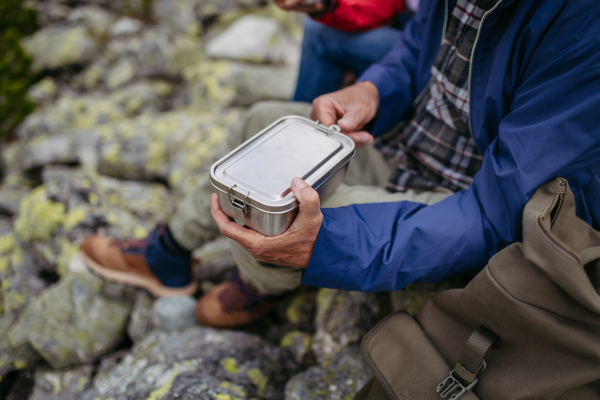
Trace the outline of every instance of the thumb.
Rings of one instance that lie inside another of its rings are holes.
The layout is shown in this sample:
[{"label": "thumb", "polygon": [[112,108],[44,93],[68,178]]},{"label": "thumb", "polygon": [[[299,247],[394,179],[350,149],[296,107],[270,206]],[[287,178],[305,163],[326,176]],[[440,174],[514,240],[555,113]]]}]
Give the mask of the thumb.
[{"label": "thumb", "polygon": [[302,179],[298,178],[293,178],[291,188],[294,195],[297,199],[299,203],[299,213],[307,217],[311,217],[320,213],[320,199],[318,193]]},{"label": "thumb", "polygon": [[340,128],[344,131],[352,132],[357,130],[360,128],[359,125],[360,122],[355,112],[351,111],[345,114],[341,119],[339,119],[337,123]]}]

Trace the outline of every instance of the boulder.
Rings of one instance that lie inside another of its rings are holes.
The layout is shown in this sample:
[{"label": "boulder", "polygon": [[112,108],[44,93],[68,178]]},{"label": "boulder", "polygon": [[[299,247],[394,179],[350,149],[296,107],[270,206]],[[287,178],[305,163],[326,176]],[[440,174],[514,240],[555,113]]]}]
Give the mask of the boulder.
[{"label": "boulder", "polygon": [[85,26],[49,26],[38,31],[32,36],[22,40],[22,44],[25,49],[31,56],[33,60],[32,68],[36,71],[50,69],[50,70],[73,65],[85,65],[96,56],[100,48],[99,44],[94,37],[91,36]]},{"label": "boulder", "polygon": [[132,341],[137,342],[145,337],[155,328],[152,320],[152,315],[153,305],[155,300],[154,297],[144,290],[138,290],[133,308],[127,328],[127,332]]},{"label": "boulder", "polygon": [[312,348],[317,360],[321,364],[326,361],[333,355],[353,344],[359,343],[363,336],[381,319],[390,311],[389,295],[385,293],[350,292],[332,289],[320,289],[317,298],[317,308],[315,320],[316,332],[312,342]]},{"label": "boulder", "polygon": [[280,347],[288,349],[293,356],[296,362],[301,365],[307,365],[314,364],[314,358],[311,352],[311,345],[312,335],[301,331],[295,330],[286,333],[280,341]]},{"label": "boulder", "polygon": [[36,103],[45,103],[50,101],[54,99],[57,93],[57,87],[56,83],[54,79],[50,77],[46,77],[30,87],[27,95],[30,100]]},{"label": "boulder", "polygon": [[93,37],[100,39],[104,37],[117,17],[106,9],[93,4],[73,8],[68,15],[68,21],[72,23],[84,25],[86,27]]},{"label": "boulder", "polygon": [[127,322],[132,306],[132,300],[124,296],[114,297],[109,285],[108,292],[105,293],[105,282],[90,273],[85,274],[71,273],[33,299],[8,333],[8,338],[13,345],[28,343],[54,368],[61,368],[69,366],[94,362],[98,357],[111,351],[123,340]]},{"label": "boulder", "polygon": [[232,130],[239,129],[242,114],[237,111],[203,113],[190,110],[157,114],[145,114],[135,119],[121,122],[102,131],[104,134],[100,144],[99,171],[104,174],[124,179],[153,180],[159,179],[168,182],[179,199],[193,188],[201,174],[206,174],[211,164],[224,154],[227,137]]},{"label": "boulder", "polygon": [[0,214],[3,214],[12,216],[18,214],[21,200],[31,192],[31,188],[21,182],[16,182],[14,183],[7,183],[0,186]]},{"label": "boulder", "polygon": [[53,370],[48,368],[44,368],[36,370],[34,376],[34,386],[29,400],[76,400],[78,395],[89,388],[95,368],[91,365],[84,365],[71,369]]},{"label": "boulder", "polygon": [[10,372],[33,366],[39,361],[40,357],[28,343],[12,343],[8,338],[8,334],[15,322],[20,316],[28,304],[46,288],[47,283],[39,277],[44,265],[38,258],[34,257],[13,232],[11,220],[0,219],[0,380]]},{"label": "boulder", "polygon": [[155,301],[152,308],[152,324],[156,330],[171,331],[178,330],[198,325],[195,315],[196,298],[188,296],[177,296],[168,298],[160,298]]},{"label": "boulder", "polygon": [[112,398],[116,400],[185,398],[228,399],[245,398],[282,399],[284,383],[298,370],[296,364],[289,359],[287,352],[254,335],[248,333],[208,328],[194,327],[181,331],[175,331],[170,333],[155,331],[140,342],[135,344],[131,352],[116,365],[100,369],[94,379],[93,388],[83,395],[81,399]]},{"label": "boulder", "polygon": [[109,35],[112,37],[127,36],[134,35],[140,33],[144,26],[143,22],[138,19],[131,18],[127,17],[120,17],[110,28]]},{"label": "boulder", "polygon": [[84,134],[92,128],[99,128],[141,113],[162,110],[168,105],[167,99],[172,90],[171,84],[158,80],[143,80],[121,88],[109,94],[96,92],[80,95],[69,93],[64,94],[55,101],[29,115],[20,126],[17,131],[17,135],[20,141],[29,144],[33,138],[41,138],[37,144],[43,145],[43,139],[49,135],[67,134],[71,131],[80,132]]},{"label": "boulder", "polygon": [[278,22],[271,18],[253,15],[247,15],[240,18],[220,33],[206,43],[205,52],[210,58],[222,58],[234,60],[261,63],[271,63],[280,64],[292,61],[287,49],[291,47],[293,42]]},{"label": "boulder", "polygon": [[285,400],[333,400],[352,399],[356,393],[371,379],[372,375],[370,371],[363,360],[358,347],[351,347],[335,355],[327,365],[315,366],[295,376],[286,384],[285,395]]}]

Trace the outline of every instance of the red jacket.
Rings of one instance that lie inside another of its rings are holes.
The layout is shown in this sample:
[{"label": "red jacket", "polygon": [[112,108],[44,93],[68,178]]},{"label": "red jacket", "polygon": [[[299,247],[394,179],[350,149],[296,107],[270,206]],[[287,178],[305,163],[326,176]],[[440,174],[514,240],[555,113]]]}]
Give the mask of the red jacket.
[{"label": "red jacket", "polygon": [[388,20],[405,11],[404,0],[332,0],[330,9],[326,13],[312,18],[327,26],[338,30],[347,31],[367,31],[379,27]]}]

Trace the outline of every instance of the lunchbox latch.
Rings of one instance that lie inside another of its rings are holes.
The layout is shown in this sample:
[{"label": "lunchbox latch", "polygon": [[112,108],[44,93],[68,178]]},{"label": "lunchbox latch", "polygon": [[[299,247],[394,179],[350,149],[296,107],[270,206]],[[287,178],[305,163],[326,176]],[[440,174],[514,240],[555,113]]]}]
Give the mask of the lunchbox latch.
[{"label": "lunchbox latch", "polygon": [[338,133],[341,132],[341,128],[336,124],[334,124],[328,127],[323,124],[321,124],[318,120],[314,123],[316,123],[317,129],[329,135],[334,131]]},{"label": "lunchbox latch", "polygon": [[234,220],[238,225],[243,226],[245,225],[245,218],[248,212],[247,199],[250,193],[249,191],[244,198],[243,203],[238,199],[231,197],[231,191],[238,185],[234,184],[228,190],[228,197],[234,210]]}]

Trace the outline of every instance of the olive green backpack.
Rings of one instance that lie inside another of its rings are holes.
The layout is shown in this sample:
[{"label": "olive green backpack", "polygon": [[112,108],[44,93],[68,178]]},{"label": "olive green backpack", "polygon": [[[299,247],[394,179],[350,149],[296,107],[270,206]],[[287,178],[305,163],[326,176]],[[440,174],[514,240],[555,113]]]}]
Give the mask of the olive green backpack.
[{"label": "olive green backpack", "polygon": [[538,399],[583,400],[600,399],[600,294],[600,233],[576,216],[574,197],[565,179],[558,178],[541,186],[526,205],[523,217],[523,242],[510,245],[491,258],[487,266],[463,289],[452,289],[435,294],[413,318],[404,312],[390,315],[368,333],[362,341],[363,355],[375,377],[355,396],[357,400],[369,399],[430,400],[444,398],[452,400],[507,400]]}]

